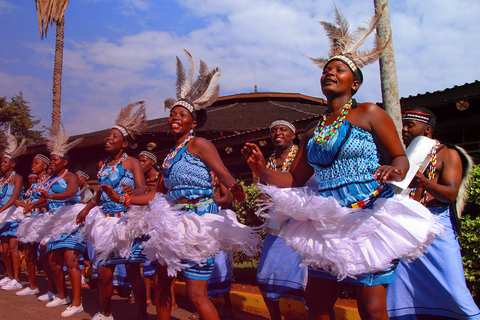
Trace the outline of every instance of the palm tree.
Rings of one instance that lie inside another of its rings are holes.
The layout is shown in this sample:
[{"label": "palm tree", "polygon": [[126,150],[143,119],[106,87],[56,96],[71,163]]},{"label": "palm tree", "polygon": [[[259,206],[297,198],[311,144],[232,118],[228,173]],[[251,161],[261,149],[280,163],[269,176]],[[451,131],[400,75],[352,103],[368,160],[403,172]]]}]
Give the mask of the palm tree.
[{"label": "palm tree", "polygon": [[38,16],[40,35],[42,39],[47,35],[49,25],[56,25],[56,34],[55,57],[54,63],[53,86],[52,118],[52,127],[56,127],[60,125],[61,91],[61,84],[63,60],[64,36],[64,29],[65,23],[64,14],[70,0],[35,0],[36,8]]},{"label": "palm tree", "polygon": [[377,26],[377,33],[379,36],[382,43],[386,41],[390,40],[382,54],[380,61],[380,68],[381,80],[382,96],[385,110],[392,118],[399,134],[401,136],[402,121],[401,114],[401,108],[399,99],[397,75],[393,46],[392,34],[390,22],[390,18],[388,4],[388,0],[374,0],[375,9],[378,10],[384,6],[383,13]]}]

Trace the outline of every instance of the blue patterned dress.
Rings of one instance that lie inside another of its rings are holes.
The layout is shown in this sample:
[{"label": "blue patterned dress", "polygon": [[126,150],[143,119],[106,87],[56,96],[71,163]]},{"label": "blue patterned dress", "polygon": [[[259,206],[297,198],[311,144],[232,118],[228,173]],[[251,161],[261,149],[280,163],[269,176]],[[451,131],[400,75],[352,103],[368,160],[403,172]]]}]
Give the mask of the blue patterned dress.
[{"label": "blue patterned dress", "polygon": [[[187,144],[177,154],[172,162],[172,166],[168,169],[164,168],[164,180],[165,186],[169,189],[168,196],[175,200],[183,197],[192,200],[202,197],[202,199],[193,205],[189,205],[184,208],[185,213],[195,213],[201,216],[207,213],[215,214],[218,213],[218,204],[213,199],[214,190],[212,182],[211,169],[198,158],[194,156],[187,151]],[[182,261],[182,263],[188,263],[191,267],[182,271],[185,276],[190,279],[201,280],[208,280],[214,268],[214,257],[209,257],[203,266],[197,264],[189,261]]]},{"label": "blue patterned dress", "polygon": [[[119,163],[112,171],[113,166],[106,165],[100,172],[98,179],[98,185],[107,185],[111,186],[113,190],[119,194],[122,194],[123,184],[135,188],[134,174],[127,170]],[[146,240],[145,238],[139,238],[135,240],[128,258],[117,256],[113,253],[111,253],[108,259],[104,262],[100,262],[98,266],[115,265],[129,263],[142,263],[147,261],[146,257],[143,252],[142,242]],[[124,204],[115,203],[103,192],[101,195],[102,207],[103,213],[108,217],[120,217],[129,209],[122,205]],[[105,174],[110,171],[111,173]]]},{"label": "blue patterned dress", "polygon": [[[86,246],[86,242],[84,237],[80,230],[80,226],[78,230],[70,234],[65,234],[61,235],[59,239],[50,240],[47,245],[47,253],[48,253],[54,250],[63,248],[76,250],[80,252],[84,252]],[[59,208],[80,203],[80,198],[77,192],[73,197],[68,199],[60,200],[47,199],[48,207],[48,211],[50,215],[53,215]],[[67,187],[67,183],[65,179],[61,178],[51,185],[47,192],[47,193],[52,195],[62,193],[66,191]],[[46,183],[47,186],[58,177],[54,176],[49,179]]]},{"label": "blue patterned dress", "polygon": [[[12,197],[15,186],[13,184],[7,183],[1,188],[0,193],[0,207],[3,207],[11,198]],[[15,221],[9,221],[4,224],[4,225],[0,227],[0,237],[3,236],[15,236],[18,228],[19,222]],[[19,198],[21,201],[21,196]]]},{"label": "blue patterned dress", "polygon": [[[370,208],[377,198],[391,198],[395,194],[389,184],[381,185],[372,177],[375,169],[380,166],[379,162],[380,158],[375,142],[371,133],[353,125],[349,121],[344,121],[333,138],[322,144],[316,143],[312,137],[306,145],[308,161],[315,171],[315,179],[318,183],[318,194],[324,197],[332,196],[343,206],[349,206],[360,201],[369,199],[369,203],[363,208]],[[397,262],[392,267],[380,272],[363,274],[353,278],[347,278],[343,281],[357,285],[366,286],[373,286],[393,282],[395,275],[395,269]],[[332,275],[327,271],[309,268],[309,276],[331,280],[338,281],[337,277]],[[371,197],[377,190],[381,190],[377,196]]]}]

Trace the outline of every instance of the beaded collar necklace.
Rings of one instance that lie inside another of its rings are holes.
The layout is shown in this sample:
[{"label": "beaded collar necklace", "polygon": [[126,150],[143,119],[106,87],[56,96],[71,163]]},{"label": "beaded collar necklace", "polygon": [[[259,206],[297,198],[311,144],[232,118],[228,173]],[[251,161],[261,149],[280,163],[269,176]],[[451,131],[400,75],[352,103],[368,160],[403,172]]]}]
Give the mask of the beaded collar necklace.
[{"label": "beaded collar necklace", "polygon": [[16,172],[14,171],[12,171],[12,172],[6,180],[5,177],[2,177],[0,180],[0,189],[2,188],[11,181],[14,176],[15,176]]},{"label": "beaded collar necklace", "polygon": [[128,155],[125,153],[123,153],[119,160],[116,161],[114,165],[112,165],[110,169],[105,172],[103,172],[103,169],[108,166],[109,160],[110,162],[110,157],[108,157],[106,161],[105,161],[100,169],[97,174],[97,178],[99,179],[102,177],[107,176],[115,170],[118,165],[122,163],[127,159]]},{"label": "beaded collar necklace", "polygon": [[53,176],[48,176],[44,179],[42,180],[37,189],[41,189],[47,191],[51,188],[51,186],[61,179],[65,177],[65,176],[68,172],[68,169],[65,169],[64,172],[56,177],[47,185],[44,184],[49,181],[52,177]]},{"label": "beaded collar necklace", "polygon": [[353,103],[353,99],[351,99],[342,107],[341,112],[332,125],[330,125],[327,131],[325,130],[326,126],[325,124],[327,115],[327,111],[326,110],[321,119],[316,127],[314,131],[313,136],[314,141],[318,144],[323,144],[335,136],[339,128],[345,119],[350,110]]},{"label": "beaded collar necklace", "polygon": [[[282,172],[287,172],[290,168],[295,158],[296,154],[298,150],[298,146],[293,144],[290,150],[290,151],[282,165],[278,167],[280,168],[281,167],[282,168]],[[276,151],[274,151],[269,158],[267,164],[267,168],[272,170],[277,171],[276,158]]]},{"label": "beaded collar necklace", "polygon": [[172,162],[175,157],[178,153],[194,136],[193,134],[190,134],[181,144],[177,146],[167,155],[162,164],[162,168],[164,169],[168,169],[172,166]]},{"label": "beaded collar necklace", "polygon": [[[427,175],[428,180],[433,180],[435,176],[435,172],[437,164],[437,151],[441,143],[437,140],[435,140],[435,144],[430,151],[428,155],[429,158],[431,159],[425,171]],[[425,205],[427,201],[428,196],[428,192],[424,189],[422,193],[422,195],[419,201],[421,204]],[[409,194],[410,198],[415,199],[417,188],[412,188]]]}]

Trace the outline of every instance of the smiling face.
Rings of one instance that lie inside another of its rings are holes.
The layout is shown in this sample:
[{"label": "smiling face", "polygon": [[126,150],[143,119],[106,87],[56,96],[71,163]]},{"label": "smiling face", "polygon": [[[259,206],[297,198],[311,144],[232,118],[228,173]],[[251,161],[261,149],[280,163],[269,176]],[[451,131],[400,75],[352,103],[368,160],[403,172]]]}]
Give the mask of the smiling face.
[{"label": "smiling face", "polygon": [[47,168],[48,170],[48,165],[43,161],[37,158],[34,158],[34,159],[31,166],[31,172],[38,175],[44,171],[46,172]]},{"label": "smiling face", "polygon": [[15,164],[15,162],[10,160],[9,158],[4,156],[5,157],[2,157],[0,165],[0,169],[2,173],[5,173],[14,168]]},{"label": "smiling face", "polygon": [[55,174],[59,172],[64,169],[67,166],[68,162],[65,158],[62,157],[57,155],[51,154],[50,157],[50,172],[53,174]]},{"label": "smiling face", "polygon": [[344,63],[338,60],[333,60],[324,67],[321,79],[320,80],[322,91],[327,97],[332,94],[342,94],[347,93],[353,95],[358,89],[360,85],[360,81],[356,79],[353,73],[348,66]]},{"label": "smiling face", "polygon": [[124,137],[120,131],[114,128],[111,128],[107,136],[105,138],[105,149],[107,152],[118,151],[118,150],[127,148],[128,144]]},{"label": "smiling face", "polygon": [[295,138],[295,134],[293,133],[291,129],[286,126],[282,125],[277,125],[271,128],[271,139],[273,146],[274,144],[275,149],[285,149],[291,147],[293,143],[293,139]]},{"label": "smiling face", "polygon": [[189,133],[191,129],[195,128],[197,123],[190,112],[186,109],[180,106],[175,106],[177,107],[172,108],[168,120],[170,131],[174,136],[182,136]]}]

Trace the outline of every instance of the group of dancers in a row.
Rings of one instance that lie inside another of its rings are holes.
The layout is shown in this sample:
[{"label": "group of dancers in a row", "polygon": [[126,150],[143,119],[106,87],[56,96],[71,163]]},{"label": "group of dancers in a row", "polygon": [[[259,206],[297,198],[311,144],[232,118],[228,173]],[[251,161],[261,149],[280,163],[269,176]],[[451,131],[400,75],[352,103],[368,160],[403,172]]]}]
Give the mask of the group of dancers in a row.
[{"label": "group of dancers in a row", "polygon": [[[291,122],[280,120],[271,124],[271,133],[276,152],[266,160],[256,144],[246,143],[242,152],[251,169],[265,184],[259,184],[262,196],[260,213],[269,219],[265,228],[269,233],[264,244],[257,277],[272,318],[281,319],[277,299],[287,296],[305,299],[311,319],[330,319],[333,315],[333,307],[344,283],[355,285],[359,312],[362,319],[414,318],[418,316],[469,319],[480,318],[480,313],[466,287],[461,268],[461,259],[451,220],[455,215],[451,210],[467,170],[457,149],[436,142],[429,155],[431,162],[425,174],[418,172],[412,181],[411,197],[395,194],[390,182],[403,180],[409,168],[409,162],[392,120],[381,108],[371,103],[357,103],[353,97],[364,80],[360,67],[374,61],[372,52],[368,52],[368,58],[356,51],[358,45],[334,38],[329,59],[313,59],[323,69],[320,84],[327,101],[327,111],[304,132],[298,147],[291,142],[296,129]],[[212,171],[236,202],[245,200],[245,193],[228,171],[212,143],[195,135],[194,130],[206,122],[206,109],[218,97],[219,87],[215,83],[221,73],[218,68],[210,69],[201,61],[199,78],[194,79],[194,58],[186,51],[192,70],[186,73],[179,58],[177,62],[177,99],[167,99],[164,104],[171,111],[167,122],[176,145],[162,163],[162,172],[151,191],[147,192],[145,178],[138,160],[127,155],[126,151],[144,128],[145,114],[143,103],[135,103],[123,109],[105,139],[107,158],[98,163],[98,191],[87,204],[78,205],[78,183],[75,175],[67,171],[69,149],[77,142],[66,143],[65,134],[58,128],[52,128],[47,143],[51,158],[40,155],[33,160],[45,169],[49,160],[50,174],[43,173],[32,191],[32,201],[21,211],[31,214],[20,223],[15,236],[24,243],[40,243],[48,260],[48,274],[56,290],[47,306],[69,305],[62,315],[68,316],[82,311],[81,290],[81,274],[78,267],[78,255],[85,250],[85,238],[92,242],[98,274],[101,309],[92,319],[113,319],[110,303],[113,291],[112,277],[116,264],[124,264],[135,296],[138,319],[146,319],[146,290],[139,266],[148,261],[157,265],[154,278],[157,319],[169,319],[172,306],[172,283],[179,271],[186,277],[187,294],[203,319],[219,319],[219,315],[207,295],[207,284],[215,264],[214,257],[220,252],[241,250],[254,255],[259,245],[258,230],[239,224],[233,211],[219,210],[212,181]],[[2,212],[11,207],[21,194],[22,178],[14,173],[15,156],[7,152],[2,159]],[[426,110],[411,110],[404,115],[403,140],[408,145],[416,135],[431,137],[435,123],[434,116]],[[72,285],[72,300],[66,296],[62,267],[65,263]],[[5,252],[16,250],[16,245],[3,239],[11,239],[15,234],[5,234],[1,234]],[[347,36],[348,32],[330,32],[329,37]],[[16,221],[7,221],[8,228],[14,229]]]}]

